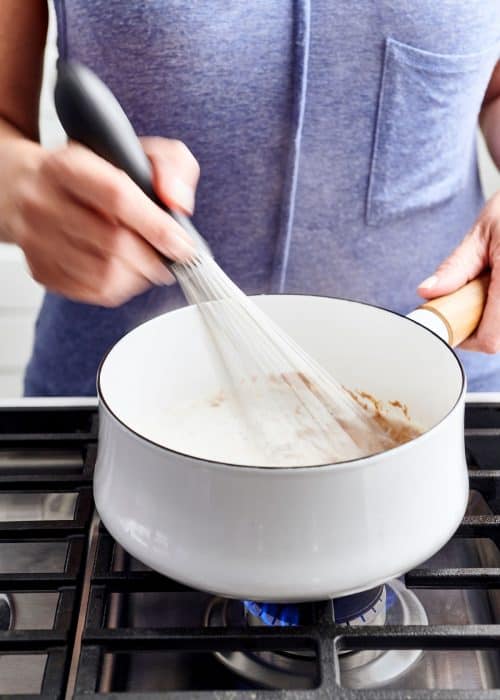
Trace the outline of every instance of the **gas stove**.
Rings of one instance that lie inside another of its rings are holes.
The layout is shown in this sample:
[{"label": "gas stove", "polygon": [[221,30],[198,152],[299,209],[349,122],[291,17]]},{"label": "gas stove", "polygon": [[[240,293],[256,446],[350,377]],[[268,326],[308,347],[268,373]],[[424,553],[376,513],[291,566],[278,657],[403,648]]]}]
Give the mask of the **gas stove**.
[{"label": "gas stove", "polygon": [[456,534],[442,550],[416,570],[375,589],[341,599],[297,605],[272,605],[262,601],[225,600],[191,589],[155,573],[123,551],[99,522],[92,499],[92,477],[97,448],[97,412],[94,400],[25,400],[0,404],[0,697],[110,699],[222,700],[271,698],[313,700],[325,698],[387,700],[499,698],[500,682],[500,395],[471,395],[467,404],[465,436],[471,487],[468,512]]}]

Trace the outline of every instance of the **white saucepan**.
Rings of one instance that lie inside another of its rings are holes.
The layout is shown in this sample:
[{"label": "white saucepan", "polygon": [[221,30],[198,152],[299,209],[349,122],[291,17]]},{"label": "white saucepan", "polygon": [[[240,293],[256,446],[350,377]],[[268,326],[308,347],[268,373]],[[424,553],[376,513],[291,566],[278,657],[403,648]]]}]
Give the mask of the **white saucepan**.
[{"label": "white saucepan", "polygon": [[455,295],[405,317],[367,304],[324,297],[285,295],[255,297],[255,301],[332,374],[349,387],[363,389],[383,400],[397,399],[407,404],[413,418],[427,430],[420,437],[382,454],[339,464],[302,468],[261,468],[212,462],[174,451],[149,439],[142,419],[184,400],[217,392],[207,333],[197,310],[190,307],[167,313],[136,328],[117,343],[104,360],[99,372],[100,430],[94,489],[98,511],[111,534],[135,557],[160,572],[196,588],[229,597],[277,602],[333,598],[366,589],[399,575],[432,556],[453,535],[466,509],[468,485],[463,436],[465,377],[459,361],[447,342],[457,344],[476,327],[484,304],[487,280],[476,280]]}]

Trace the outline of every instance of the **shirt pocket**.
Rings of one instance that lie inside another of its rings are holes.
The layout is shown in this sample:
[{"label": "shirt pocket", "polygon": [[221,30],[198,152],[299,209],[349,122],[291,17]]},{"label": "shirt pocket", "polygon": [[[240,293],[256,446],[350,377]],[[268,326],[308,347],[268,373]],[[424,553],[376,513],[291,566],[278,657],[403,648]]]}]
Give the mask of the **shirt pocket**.
[{"label": "shirt pocket", "polygon": [[474,152],[477,118],[488,81],[499,54],[499,43],[482,52],[464,55],[438,54],[421,50],[388,37],[386,43],[366,206],[366,219],[368,224],[377,225],[398,216],[445,202],[462,189],[465,185]]}]

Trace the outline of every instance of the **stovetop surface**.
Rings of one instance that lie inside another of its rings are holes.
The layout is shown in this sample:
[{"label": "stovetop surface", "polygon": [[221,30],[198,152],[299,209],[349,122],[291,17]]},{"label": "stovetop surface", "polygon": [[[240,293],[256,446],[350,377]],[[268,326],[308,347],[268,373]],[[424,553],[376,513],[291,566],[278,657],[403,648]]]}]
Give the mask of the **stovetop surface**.
[{"label": "stovetop surface", "polygon": [[[403,623],[390,612],[385,622],[375,618],[375,624],[342,626],[335,623],[332,601],[311,604],[306,623],[288,628],[248,624],[242,604],[219,601],[151,571],[126,555],[97,520],[92,497],[92,477],[97,447],[97,412],[94,406],[0,406],[0,626],[2,619],[2,594],[7,594],[11,612],[10,629],[0,632],[0,696],[20,698],[165,698],[169,700],[228,700],[236,698],[366,699],[377,700],[452,698],[500,698],[500,401],[483,401],[466,406],[466,443],[471,492],[468,514],[450,543],[436,556],[392,585],[424,609],[429,625],[410,616]],[[416,660],[408,671],[371,689],[351,683],[351,667],[364,658],[390,659],[413,653]],[[250,671],[257,664],[260,670],[255,678]]]}]

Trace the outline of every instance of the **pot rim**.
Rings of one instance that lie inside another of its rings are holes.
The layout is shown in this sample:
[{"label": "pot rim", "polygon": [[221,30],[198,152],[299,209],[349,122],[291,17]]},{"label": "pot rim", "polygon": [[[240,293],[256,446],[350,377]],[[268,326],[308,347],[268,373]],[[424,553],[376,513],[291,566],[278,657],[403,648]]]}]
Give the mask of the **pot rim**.
[{"label": "pot rim", "polygon": [[[215,468],[250,471],[268,471],[274,474],[278,472],[288,473],[293,472],[326,470],[330,468],[341,469],[360,467],[365,467],[379,462],[387,455],[393,455],[427,439],[450,417],[461,403],[465,395],[466,389],[466,377],[464,369],[453,348],[442,338],[436,333],[421,323],[398,312],[371,303],[344,298],[318,294],[280,293],[278,294],[267,294],[251,295],[251,298],[266,297],[310,297],[342,301],[356,305],[367,306],[401,318],[406,322],[414,324],[433,336],[442,343],[455,361],[460,371],[461,379],[461,387],[455,402],[442,419],[420,435],[407,442],[387,450],[375,453],[366,457],[357,458],[338,462],[307,466],[295,466],[291,467],[243,465],[213,460],[196,456],[170,448],[146,437],[132,428],[113,411],[105,397],[101,385],[101,377],[104,366],[115,346],[140,327],[155,320],[160,316],[149,319],[129,331],[106,351],[98,367],[96,385],[99,401],[105,408],[112,418],[124,429],[146,444],[167,453],[200,463]],[[166,313],[182,312],[188,307],[184,306]]]}]

